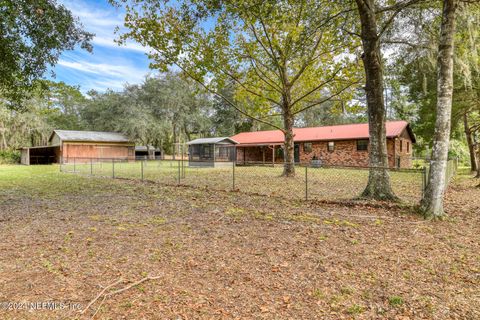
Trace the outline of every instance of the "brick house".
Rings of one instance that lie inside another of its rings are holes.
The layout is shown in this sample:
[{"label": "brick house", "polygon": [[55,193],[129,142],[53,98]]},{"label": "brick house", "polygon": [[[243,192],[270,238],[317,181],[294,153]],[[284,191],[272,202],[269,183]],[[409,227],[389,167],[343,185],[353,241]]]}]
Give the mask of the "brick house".
[{"label": "brick house", "polygon": [[[359,166],[368,166],[369,162],[368,157],[369,140],[368,123],[356,124],[302,128],[294,128],[294,150],[295,162],[308,163],[314,158],[320,159],[324,165]],[[269,131],[243,132],[231,137],[236,143],[237,164],[256,162],[261,163],[283,163],[283,149],[284,135],[279,129]],[[387,149],[390,168],[411,168],[412,146],[415,141],[415,137],[409,124],[405,121],[388,121],[386,125]]]}]

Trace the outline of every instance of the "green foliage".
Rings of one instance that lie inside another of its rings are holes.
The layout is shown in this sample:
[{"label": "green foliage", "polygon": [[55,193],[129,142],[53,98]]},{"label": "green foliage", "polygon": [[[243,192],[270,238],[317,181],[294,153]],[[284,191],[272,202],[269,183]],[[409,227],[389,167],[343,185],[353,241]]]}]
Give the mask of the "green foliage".
[{"label": "green foliage", "polygon": [[348,314],[353,315],[357,315],[362,313],[366,310],[365,309],[363,306],[356,304],[354,304],[349,307],[348,306],[347,310],[346,310]]},{"label": "green foliage", "polygon": [[326,125],[332,125],[352,123],[367,122],[365,106],[363,106],[356,104],[351,104],[339,99],[326,102],[323,104],[306,110],[299,114],[296,122],[299,126],[312,127]]},{"label": "green foliage", "polygon": [[[234,109],[222,98],[214,96],[212,105],[213,113],[212,122],[214,130],[213,135],[216,136],[231,136],[240,132],[250,131],[254,128],[255,122],[251,119],[241,114]],[[221,89],[221,93],[229,99],[234,100],[234,85],[229,85]]]},{"label": "green foliage", "polygon": [[[392,64],[388,69],[390,77],[389,82],[392,95],[390,106],[393,110],[394,116],[412,122],[417,138],[416,155],[429,156],[427,149],[431,149],[434,133],[436,114],[437,71],[436,58],[440,17],[440,6],[423,10],[417,8],[407,12],[404,20],[397,30],[399,34],[404,33],[405,23],[415,19],[418,26],[415,39],[408,41],[414,44],[399,50]],[[458,19],[455,43],[454,72],[454,88],[452,112],[452,122],[450,156],[465,160],[467,159],[464,129],[464,115],[466,115],[470,126],[475,129],[480,123],[478,116],[480,109],[480,93],[477,89],[480,84],[480,30],[476,27],[480,22],[480,8],[476,6],[464,6],[458,12]],[[420,48],[414,45],[420,43]]]},{"label": "green foliage", "polygon": [[[348,99],[351,95],[350,87],[358,82],[359,65],[355,59],[355,43],[342,31],[349,11],[336,2],[312,0],[292,1],[265,1],[256,3],[249,0],[219,2],[215,0],[184,0],[173,3],[166,1],[160,4],[155,0],[140,2],[119,1],[129,3],[125,7],[127,12],[125,22],[130,31],[122,36],[122,41],[131,38],[154,49],[149,55],[154,61],[151,66],[165,71],[174,64],[186,74],[201,83],[211,92],[221,96],[232,107],[260,122],[282,128],[283,124],[275,116],[282,116],[286,110],[295,114],[333,98]],[[233,97],[222,94],[221,89],[232,83],[236,84]]]},{"label": "green foliage", "polygon": [[402,297],[396,296],[390,296],[388,300],[390,305],[394,307],[397,307],[403,305],[404,302]]},{"label": "green foliage", "polygon": [[459,160],[461,164],[465,164],[465,165],[469,164],[469,154],[467,146],[461,141],[455,140],[451,140],[450,143],[449,151],[448,155],[450,159],[457,159]]},{"label": "green foliage", "polygon": [[44,74],[49,66],[54,66],[63,50],[72,50],[77,44],[91,52],[92,48],[89,42],[93,35],[84,31],[78,21],[73,17],[71,12],[63,5],[59,4],[54,0],[38,0],[34,1],[24,0],[2,0],[0,7],[0,49],[2,60],[0,64],[0,95],[7,99],[9,107],[18,107],[18,103],[23,100],[25,92],[33,88],[34,82]]},{"label": "green foliage", "polygon": [[0,102],[0,150],[5,150],[28,146],[45,145],[53,129],[81,129],[83,126],[79,117],[79,111],[85,102],[83,95],[79,92],[78,88],[69,86],[63,83],[56,83],[49,81],[42,80],[36,82],[30,93],[24,101],[22,111],[12,110],[7,102]]},{"label": "green foliage", "polygon": [[20,152],[15,150],[0,150],[0,164],[11,164],[20,163]]},{"label": "green foliage", "polygon": [[229,136],[240,131],[250,130],[255,124],[250,120],[234,112],[218,100],[214,100],[190,80],[182,78],[178,73],[167,73],[154,77],[147,77],[143,83],[136,85],[128,85],[120,93],[109,90],[103,93],[90,91],[88,100],[77,88],[65,84],[42,80],[37,82],[25,101],[23,111],[12,110],[4,103],[0,103],[0,150],[8,150],[26,146],[46,145],[53,129],[111,131],[122,132],[141,145],[151,145],[162,148],[167,152],[173,152],[173,142],[185,142],[199,136],[208,136],[218,134]]},{"label": "green foliage", "polygon": [[165,73],[155,77],[147,77],[140,85],[127,85],[122,92],[108,91],[104,93],[100,93],[93,91],[89,92],[90,99],[80,113],[87,127],[93,130],[101,130],[122,132],[141,145],[153,145],[172,153],[174,143],[185,142],[192,139],[193,135],[208,136],[212,133],[212,125],[210,119],[211,113],[211,100],[199,88],[196,84],[183,78],[178,73]]}]

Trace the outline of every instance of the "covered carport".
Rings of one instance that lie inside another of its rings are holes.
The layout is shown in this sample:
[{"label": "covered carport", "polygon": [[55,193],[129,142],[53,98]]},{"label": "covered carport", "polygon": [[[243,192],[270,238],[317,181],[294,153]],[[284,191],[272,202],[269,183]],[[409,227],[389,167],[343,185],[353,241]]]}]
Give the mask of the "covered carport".
[{"label": "covered carport", "polygon": [[60,146],[40,146],[38,147],[29,147],[21,148],[21,163],[25,165],[45,164],[60,163]]}]

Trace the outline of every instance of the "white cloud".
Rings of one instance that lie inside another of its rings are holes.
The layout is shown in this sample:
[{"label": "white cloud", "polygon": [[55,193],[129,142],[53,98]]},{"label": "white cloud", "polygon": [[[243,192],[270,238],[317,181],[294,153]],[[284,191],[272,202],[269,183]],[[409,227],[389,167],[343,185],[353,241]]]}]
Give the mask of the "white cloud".
[{"label": "white cloud", "polygon": [[145,75],[151,72],[148,65],[149,61],[145,54],[150,50],[133,41],[129,41],[124,45],[118,45],[114,40],[119,37],[113,32],[118,25],[121,33],[127,31],[123,26],[124,12],[110,5],[106,2],[78,0],[60,0],[84,26],[85,30],[95,34],[92,43],[94,47],[93,54],[79,49],[64,52],[57,64],[55,71],[57,75],[56,79],[72,85],[80,85],[83,92],[93,89],[99,91],[103,91],[107,89],[121,90],[126,83],[134,84],[144,81]]},{"label": "white cloud", "polygon": [[[143,78],[143,70],[140,70],[133,67],[120,65],[114,65],[102,63],[93,63],[85,61],[75,62],[63,60],[59,60],[58,64],[65,67],[75,69],[80,71],[87,72],[104,76],[120,77],[129,78],[139,78],[137,77]],[[140,76],[135,76],[136,74],[140,74]]]},{"label": "white cloud", "polygon": [[149,52],[149,48],[141,45],[135,42],[128,42],[122,45],[117,44],[114,40],[115,39],[114,37],[100,36],[95,36],[93,40],[92,41],[94,45],[99,45],[107,47],[119,48],[120,49],[122,48],[136,51],[140,52],[147,53]]},{"label": "white cloud", "polygon": [[112,6],[107,9],[80,1],[73,2],[68,0],[62,2],[68,9],[72,11],[73,15],[79,18],[80,22],[84,25],[87,31],[96,34],[92,41],[94,45],[98,45],[106,47],[111,47],[148,53],[149,48],[133,41],[129,41],[124,45],[120,46],[114,41],[116,37],[114,33],[115,28],[119,26],[120,32],[127,31],[123,26],[123,13],[119,13],[117,9]]},{"label": "white cloud", "polygon": [[123,89],[126,83],[122,81],[118,80],[94,80],[90,85],[98,91],[104,91],[108,89],[116,90],[120,90]]},{"label": "white cloud", "polygon": [[83,60],[70,61],[62,59],[60,59],[57,66],[59,66],[77,71],[84,74],[86,73],[94,76],[82,76],[81,79],[83,89],[87,90],[92,89],[99,91],[103,91],[109,88],[112,89],[122,89],[126,83],[138,83],[144,80],[146,73],[144,69],[126,65],[118,65],[102,63],[95,63]]}]

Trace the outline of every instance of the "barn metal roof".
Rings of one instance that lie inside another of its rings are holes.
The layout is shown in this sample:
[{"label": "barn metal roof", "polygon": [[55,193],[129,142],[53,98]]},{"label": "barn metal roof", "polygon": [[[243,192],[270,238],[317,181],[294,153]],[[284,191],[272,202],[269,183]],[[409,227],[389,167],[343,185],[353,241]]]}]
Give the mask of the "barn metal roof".
[{"label": "barn metal roof", "polygon": [[[369,139],[369,127],[368,123],[363,123],[359,124],[354,124],[330,126],[303,128],[294,128],[294,141],[298,142],[303,141],[339,140]],[[268,131],[244,132],[231,137],[241,145],[277,144],[284,142],[284,134],[279,130],[272,130]],[[386,132],[387,138],[394,138],[400,136],[405,129],[410,135],[413,143],[415,141],[415,137],[409,125],[406,121],[386,121]]]},{"label": "barn metal roof", "polygon": [[188,145],[199,144],[215,144],[223,142],[229,142],[233,144],[237,144],[238,143],[234,140],[228,137],[217,137],[213,138],[201,138],[195,139],[187,143]]},{"label": "barn metal roof", "polygon": [[[135,146],[135,151],[145,151],[146,153],[147,149],[147,146]],[[153,147],[155,146],[149,145],[149,150],[161,151],[159,150],[161,149],[157,148]]]},{"label": "barn metal roof", "polygon": [[54,130],[50,138],[50,141],[54,134],[57,134],[62,141],[76,141],[99,142],[131,142],[131,140],[123,134],[115,132],[108,132],[86,131],[62,130]]}]

